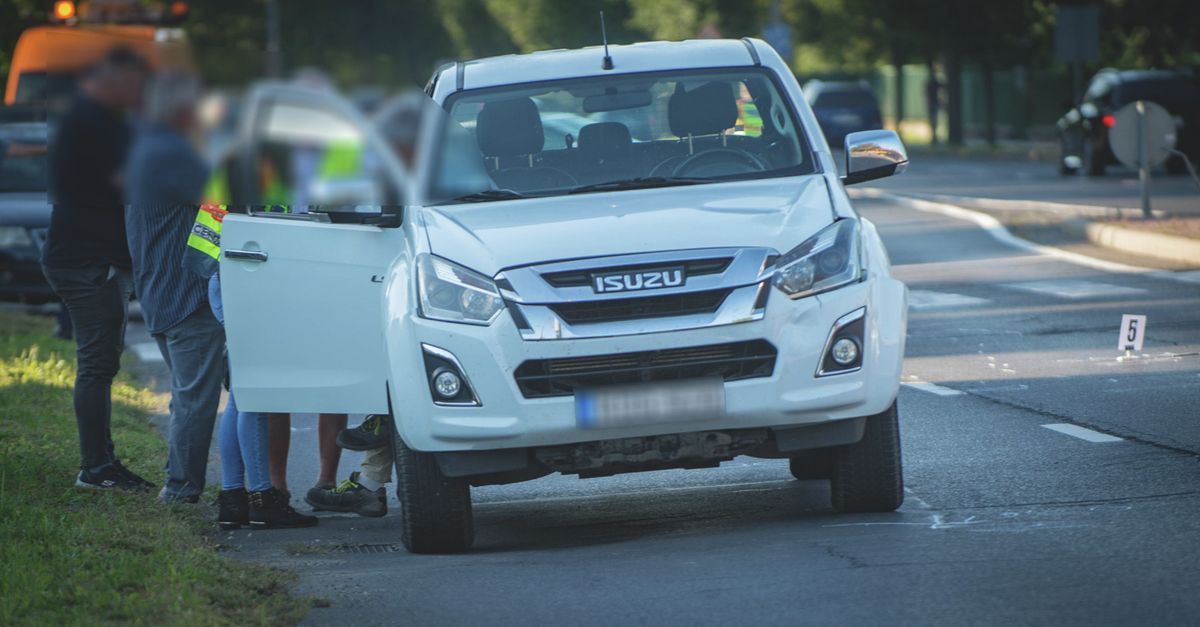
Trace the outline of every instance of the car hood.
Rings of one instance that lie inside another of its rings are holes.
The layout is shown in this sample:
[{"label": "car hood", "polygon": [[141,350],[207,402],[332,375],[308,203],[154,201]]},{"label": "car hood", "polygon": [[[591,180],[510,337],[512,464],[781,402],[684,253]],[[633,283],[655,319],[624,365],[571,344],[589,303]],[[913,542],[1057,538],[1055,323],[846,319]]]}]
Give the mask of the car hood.
[{"label": "car hood", "polygon": [[29,228],[43,228],[48,227],[50,219],[51,209],[47,194],[43,192],[0,192],[0,225],[9,226],[21,226]]},{"label": "car hood", "polygon": [[432,252],[491,276],[504,269],[531,264],[601,256],[714,247],[771,247],[785,253],[833,221],[834,216],[824,178],[819,175],[600,193],[423,208],[421,216]]}]

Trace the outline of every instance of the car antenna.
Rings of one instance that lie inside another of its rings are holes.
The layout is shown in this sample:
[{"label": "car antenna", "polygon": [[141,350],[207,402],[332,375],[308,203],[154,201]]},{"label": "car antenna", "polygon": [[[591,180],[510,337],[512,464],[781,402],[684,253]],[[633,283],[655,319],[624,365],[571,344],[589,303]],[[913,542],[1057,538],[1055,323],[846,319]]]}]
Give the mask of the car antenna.
[{"label": "car antenna", "polygon": [[605,23],[604,12],[600,10],[600,17],[604,50],[604,55],[602,63],[602,70],[610,70],[614,69],[614,66],[612,58],[609,54]]}]

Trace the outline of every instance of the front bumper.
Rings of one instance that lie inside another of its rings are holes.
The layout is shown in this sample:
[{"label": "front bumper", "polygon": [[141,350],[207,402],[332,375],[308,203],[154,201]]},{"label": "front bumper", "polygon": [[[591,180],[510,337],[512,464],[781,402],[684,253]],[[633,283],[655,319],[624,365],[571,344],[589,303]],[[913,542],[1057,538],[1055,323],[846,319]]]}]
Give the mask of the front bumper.
[{"label": "front bumper", "polygon": [[[603,440],[729,429],[772,428],[809,425],[871,415],[884,411],[896,397],[904,346],[906,290],[901,282],[878,273],[855,285],[795,301],[774,290],[762,320],[707,328],[604,338],[525,341],[507,313],[487,328],[433,321],[413,316],[393,319],[386,332],[391,358],[391,398],[399,436],[412,449],[431,452],[468,451],[541,447]],[[769,341],[779,352],[771,376],[725,382],[726,415],[720,419],[583,430],[576,425],[574,397],[524,398],[514,378],[514,371],[527,360],[674,349],[762,339]],[[435,404],[424,375],[422,343],[442,349],[455,355],[480,402],[479,406],[444,406]],[[867,311],[862,368],[852,373],[816,377],[832,327],[839,318],[865,306]]]}]

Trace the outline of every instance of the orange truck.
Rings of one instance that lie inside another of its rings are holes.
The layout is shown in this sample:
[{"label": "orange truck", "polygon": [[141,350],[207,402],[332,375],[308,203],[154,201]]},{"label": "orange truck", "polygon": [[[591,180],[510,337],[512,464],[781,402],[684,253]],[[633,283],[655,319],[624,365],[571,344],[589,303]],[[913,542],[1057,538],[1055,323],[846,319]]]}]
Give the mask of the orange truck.
[{"label": "orange truck", "polygon": [[146,3],[135,0],[94,0],[78,3],[62,0],[54,3],[48,24],[29,28],[22,33],[15,47],[4,95],[4,105],[40,105],[62,99],[73,93],[77,76],[115,46],[125,46],[139,53],[155,68],[170,65],[191,66],[191,52],[182,30],[176,26],[187,16],[188,8],[182,1],[166,4]]}]

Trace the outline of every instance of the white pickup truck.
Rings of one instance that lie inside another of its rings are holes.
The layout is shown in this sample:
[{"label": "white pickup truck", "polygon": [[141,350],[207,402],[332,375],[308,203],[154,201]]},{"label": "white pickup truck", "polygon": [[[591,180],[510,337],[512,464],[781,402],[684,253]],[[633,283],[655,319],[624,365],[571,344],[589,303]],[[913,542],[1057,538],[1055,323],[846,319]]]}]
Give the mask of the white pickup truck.
[{"label": "white pickup truck", "polygon": [[892,511],[904,499],[896,401],[906,333],[906,287],[890,275],[888,257],[874,226],[854,212],[843,185],[898,174],[908,164],[904,146],[890,130],[855,133],[845,138],[846,174],[842,178],[799,86],[781,58],[763,41],[749,39],[643,43],[603,48],[541,52],[450,64],[437,71],[426,90],[437,114],[425,116],[417,166],[406,170],[377,129],[338,96],[282,85],[263,85],[247,97],[234,188],[241,198],[268,203],[290,188],[290,203],[314,205],[308,214],[234,213],[225,218],[221,272],[234,389],[245,410],[387,414],[393,417],[403,542],[412,552],[461,552],[474,541],[470,487],[530,480],[555,472],[591,477],[654,469],[714,467],[739,455],[789,459],[796,478],[830,480],[833,507],[844,512]]}]

